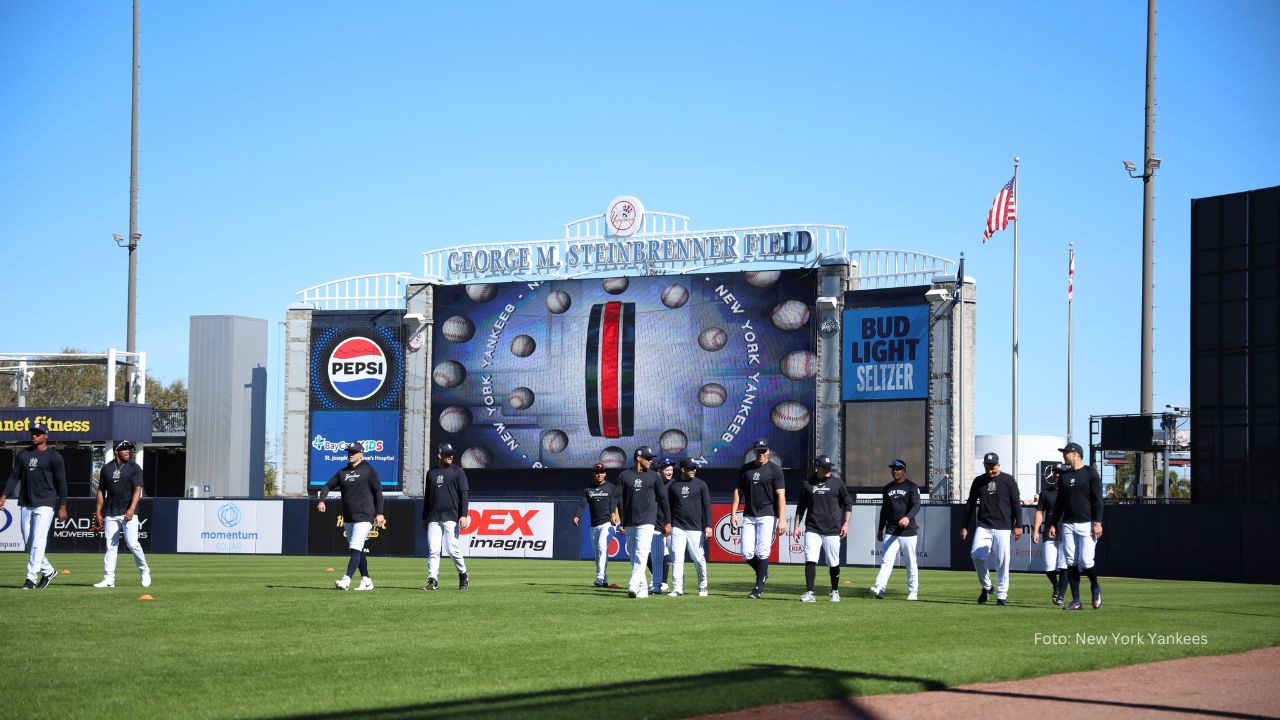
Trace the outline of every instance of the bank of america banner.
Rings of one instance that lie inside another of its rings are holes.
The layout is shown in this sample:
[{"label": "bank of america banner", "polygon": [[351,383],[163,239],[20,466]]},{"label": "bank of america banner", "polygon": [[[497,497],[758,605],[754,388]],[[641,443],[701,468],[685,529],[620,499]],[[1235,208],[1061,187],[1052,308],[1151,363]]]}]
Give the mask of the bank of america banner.
[{"label": "bank of america banner", "polygon": [[843,339],[842,383],[843,399],[849,401],[927,398],[929,386],[928,362],[929,350],[929,305],[908,306],[866,309],[850,309],[843,312]]},{"label": "bank of america banner", "polygon": [[200,553],[254,554],[281,554],[283,503],[277,501],[181,500],[178,507],[177,552]]},{"label": "bank of america banner", "polygon": [[692,456],[709,468],[739,468],[755,440],[765,438],[785,464],[802,466],[810,457],[817,369],[812,312],[816,287],[810,272],[776,271],[563,280],[548,282],[439,286],[434,293],[432,442],[451,442],[466,469],[588,468],[598,461],[613,469],[625,466],[636,446],[649,445],[665,457]]}]

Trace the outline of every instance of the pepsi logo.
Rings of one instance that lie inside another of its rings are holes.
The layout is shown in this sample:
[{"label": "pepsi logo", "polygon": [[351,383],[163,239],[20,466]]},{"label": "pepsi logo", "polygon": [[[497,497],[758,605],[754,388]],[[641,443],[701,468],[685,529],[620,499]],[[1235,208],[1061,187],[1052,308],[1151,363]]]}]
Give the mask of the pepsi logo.
[{"label": "pepsi logo", "polygon": [[354,401],[365,400],[375,395],[384,385],[387,375],[387,358],[379,345],[367,337],[355,336],[342,341],[335,347],[330,356],[328,364],[328,378],[333,389],[342,397]]},{"label": "pepsi logo", "polygon": [[615,558],[621,554],[624,548],[620,538],[616,535],[614,535],[609,538],[607,548],[608,557]]}]

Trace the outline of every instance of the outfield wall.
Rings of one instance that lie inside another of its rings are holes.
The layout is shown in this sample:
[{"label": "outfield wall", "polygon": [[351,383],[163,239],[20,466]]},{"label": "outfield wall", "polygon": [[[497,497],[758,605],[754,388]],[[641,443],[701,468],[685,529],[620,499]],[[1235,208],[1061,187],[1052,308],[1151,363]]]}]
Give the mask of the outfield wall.
[{"label": "outfield wall", "polygon": [[[1097,548],[1097,567],[1106,576],[1280,584],[1280,559],[1270,550],[1280,545],[1280,505],[1187,505],[1107,505],[1105,535]],[[320,514],[314,501],[299,499],[256,500],[155,498],[141,500],[138,513],[142,546],[149,553],[341,555],[345,550],[338,501],[328,503],[329,513]],[[586,528],[572,525],[578,500],[558,499],[479,498],[471,502],[472,527],[461,536],[468,557],[579,559],[590,557]],[[969,544],[958,540],[966,508],[962,505],[926,505],[917,518],[923,530],[917,547],[921,567],[970,571]],[[387,528],[369,536],[370,553],[383,556],[426,556],[426,532],[421,527],[422,500],[399,498],[386,501]],[[74,497],[68,501],[68,521],[55,521],[48,544],[49,552],[102,552],[102,534],[91,529],[94,500]],[[879,505],[855,505],[851,531],[842,548],[845,565],[864,568],[876,564],[873,531]],[[733,562],[738,558],[736,533],[728,524],[727,503],[713,503],[713,542],[709,544],[712,562]],[[0,511],[0,552],[22,552],[17,503],[11,502]],[[1040,572],[1040,546],[1030,544],[1029,531],[1013,548],[1013,570]],[[788,539],[775,544],[772,559],[783,564],[802,562],[802,548]],[[611,542],[612,558],[625,559],[624,542]],[[1028,529],[1033,512],[1028,507],[1023,516]]]}]

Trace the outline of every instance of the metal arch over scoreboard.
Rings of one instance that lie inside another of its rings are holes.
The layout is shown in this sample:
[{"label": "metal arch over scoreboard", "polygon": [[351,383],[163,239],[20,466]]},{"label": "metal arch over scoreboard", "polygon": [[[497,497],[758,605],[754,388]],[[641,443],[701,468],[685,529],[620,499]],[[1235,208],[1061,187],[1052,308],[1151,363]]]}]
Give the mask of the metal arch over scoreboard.
[{"label": "metal arch over scoreboard", "polygon": [[642,275],[693,272],[709,268],[729,270],[736,266],[758,268],[762,266],[795,267],[816,264],[821,257],[843,256],[846,252],[847,227],[838,225],[796,224],[689,231],[687,216],[646,210],[640,198],[625,195],[614,198],[602,213],[564,224],[564,236],[556,240],[480,243],[424,252],[424,276],[448,283],[498,279],[549,280],[598,275]]}]

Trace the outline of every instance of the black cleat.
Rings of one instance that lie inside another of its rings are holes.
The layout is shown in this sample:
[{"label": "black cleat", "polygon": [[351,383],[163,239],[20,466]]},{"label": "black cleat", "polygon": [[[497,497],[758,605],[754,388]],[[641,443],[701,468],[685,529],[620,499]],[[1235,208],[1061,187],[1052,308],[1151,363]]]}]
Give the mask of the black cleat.
[{"label": "black cleat", "polygon": [[36,584],[37,589],[46,589],[52,582],[56,574],[56,569],[55,571],[46,575],[44,574],[40,575],[39,579]]},{"label": "black cleat", "polygon": [[438,581],[434,578],[429,578],[426,584],[419,589],[427,591],[434,591],[438,590]]},{"label": "black cleat", "polygon": [[748,599],[762,599],[762,590],[758,588],[753,588],[748,595]]},{"label": "black cleat", "polygon": [[1064,602],[1061,596],[1055,592],[1051,599],[1053,604],[1060,607],[1064,606]]},{"label": "black cleat", "polygon": [[997,607],[998,606],[1006,606],[1008,602],[1004,599],[1000,599],[998,598],[996,602]]},{"label": "black cleat", "polygon": [[1100,587],[1094,587],[1092,590],[1092,607],[1095,609],[1099,609],[1102,604],[1102,597]]},{"label": "black cleat", "polygon": [[460,591],[464,591],[468,590],[469,586],[469,581],[467,573],[461,573],[459,576],[459,584],[458,588]]},{"label": "black cleat", "polygon": [[977,604],[987,604],[989,595],[989,589],[984,588],[981,593],[977,600]]},{"label": "black cleat", "polygon": [[20,589],[26,590],[33,589],[37,586],[35,584],[32,580],[28,579],[24,581],[24,582]]}]

